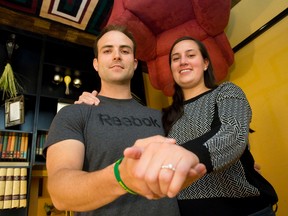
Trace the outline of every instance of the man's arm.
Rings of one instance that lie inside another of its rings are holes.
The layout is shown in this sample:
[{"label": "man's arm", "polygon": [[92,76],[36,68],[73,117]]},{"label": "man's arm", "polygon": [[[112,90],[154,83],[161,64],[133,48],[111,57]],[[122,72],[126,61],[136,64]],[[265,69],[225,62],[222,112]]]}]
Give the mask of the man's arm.
[{"label": "man's arm", "polygon": [[48,174],[48,189],[54,205],[60,210],[85,211],[96,209],[106,204],[111,202],[120,196],[126,193],[119,185],[114,176],[113,169],[113,164],[101,170],[93,172],[86,172],[82,170],[84,155],[84,145],[80,141],[74,140],[65,140],[50,146],[47,151],[47,158],[46,163]]},{"label": "man's arm", "polygon": [[[47,150],[46,163],[48,174],[48,190],[55,207],[60,210],[85,211],[93,210],[112,202],[119,197],[127,193],[120,185],[117,181],[114,174],[114,163],[101,170],[90,172],[82,171],[85,151],[83,143],[73,139],[69,139],[51,145]],[[161,192],[159,194],[155,194],[148,186],[145,178],[138,177],[138,172],[134,170],[140,160],[125,158],[119,166],[119,170],[122,180],[127,186],[138,194],[151,199],[158,199],[164,196]],[[161,136],[154,136],[148,138],[137,140],[134,145],[141,145],[142,147],[152,145],[158,146],[160,143],[169,145],[176,142]]]}]

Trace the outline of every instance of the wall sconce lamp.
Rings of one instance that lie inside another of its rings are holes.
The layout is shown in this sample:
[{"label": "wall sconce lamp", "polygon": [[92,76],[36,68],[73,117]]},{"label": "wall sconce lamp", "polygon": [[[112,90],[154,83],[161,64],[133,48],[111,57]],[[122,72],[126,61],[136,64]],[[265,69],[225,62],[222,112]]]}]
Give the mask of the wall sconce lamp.
[{"label": "wall sconce lamp", "polygon": [[16,36],[15,34],[11,34],[10,37],[11,38],[7,40],[6,45],[7,52],[8,56],[8,60],[11,60],[12,55],[14,50],[18,49],[19,45],[18,47],[18,43],[17,45],[15,41],[16,40]]},{"label": "wall sconce lamp", "polygon": [[71,77],[68,75],[67,74],[64,78],[64,82],[66,86],[65,94],[68,95],[69,95],[69,85],[71,81]]},{"label": "wall sconce lamp", "polygon": [[[70,94],[70,90],[69,88],[71,81],[75,88],[80,88],[82,84],[82,80],[79,78],[80,74],[80,71],[76,70],[74,72],[72,77],[70,69],[66,69],[65,73],[61,72],[61,68],[58,66],[56,66],[55,69],[55,73],[52,82],[57,85],[58,85],[64,81],[66,87],[65,92],[66,95],[68,95]],[[72,79],[73,77],[73,81]]]}]

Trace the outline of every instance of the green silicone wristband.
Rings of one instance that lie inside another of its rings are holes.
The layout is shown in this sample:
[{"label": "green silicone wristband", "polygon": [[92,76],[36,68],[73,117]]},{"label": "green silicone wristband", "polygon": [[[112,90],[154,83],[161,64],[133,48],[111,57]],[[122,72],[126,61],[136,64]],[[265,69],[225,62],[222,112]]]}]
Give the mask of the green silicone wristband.
[{"label": "green silicone wristband", "polygon": [[114,174],[116,178],[116,179],[122,188],[129,193],[135,195],[137,195],[137,193],[127,187],[122,180],[120,176],[119,167],[119,166],[123,159],[123,157],[118,160],[116,162],[114,166]]}]

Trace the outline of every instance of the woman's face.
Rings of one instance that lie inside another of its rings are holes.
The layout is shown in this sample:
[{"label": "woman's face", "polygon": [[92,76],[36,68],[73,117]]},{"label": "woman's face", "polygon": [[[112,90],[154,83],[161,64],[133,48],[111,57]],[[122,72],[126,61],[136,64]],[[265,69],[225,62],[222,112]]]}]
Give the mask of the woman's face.
[{"label": "woman's face", "polygon": [[197,44],[192,40],[183,40],[176,44],[172,50],[171,55],[171,69],[173,77],[176,83],[183,89],[188,89],[197,87],[201,87],[205,86],[204,79],[204,72],[207,68],[209,63],[208,60],[204,60]]}]

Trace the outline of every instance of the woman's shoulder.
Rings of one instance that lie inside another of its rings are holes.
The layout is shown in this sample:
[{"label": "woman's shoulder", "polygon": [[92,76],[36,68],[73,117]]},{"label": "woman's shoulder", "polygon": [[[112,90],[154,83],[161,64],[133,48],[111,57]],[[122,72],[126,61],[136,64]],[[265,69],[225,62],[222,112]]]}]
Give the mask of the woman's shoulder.
[{"label": "woman's shoulder", "polygon": [[217,89],[216,91],[218,96],[218,100],[220,98],[233,98],[246,99],[246,96],[242,88],[235,84],[229,81],[227,81],[222,83],[215,89]]},{"label": "woman's shoulder", "polygon": [[222,89],[223,88],[237,88],[235,89],[240,88],[239,86],[230,81],[226,81],[222,83],[217,87]]},{"label": "woman's shoulder", "polygon": [[228,93],[244,93],[242,89],[242,88],[235,84],[229,81],[226,81],[222,83],[217,87],[218,91],[225,93],[225,92]]}]

